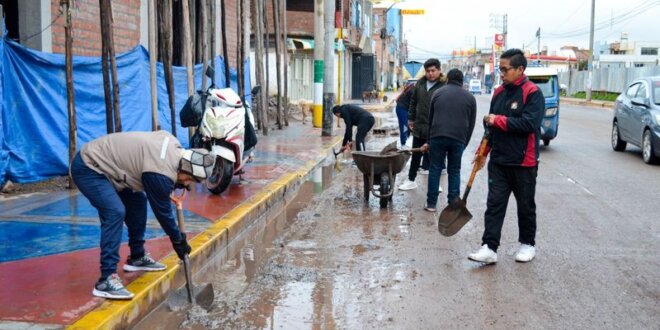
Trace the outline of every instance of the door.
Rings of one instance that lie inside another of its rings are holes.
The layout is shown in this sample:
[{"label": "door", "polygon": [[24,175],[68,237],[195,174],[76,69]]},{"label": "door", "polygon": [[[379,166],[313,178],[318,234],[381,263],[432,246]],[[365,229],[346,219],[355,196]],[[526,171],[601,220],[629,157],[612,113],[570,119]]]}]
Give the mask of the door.
[{"label": "door", "polygon": [[[643,120],[645,115],[648,110],[645,106],[640,105],[636,105],[631,103],[631,130],[633,143],[641,147],[644,124]],[[635,98],[639,100],[648,100],[648,94],[646,84],[644,82],[640,84],[636,93]]]},{"label": "door", "polygon": [[632,106],[631,99],[635,97],[641,83],[636,83],[630,86],[629,86],[625,93],[625,97],[622,98],[621,111],[617,114],[618,120],[619,132],[623,140],[630,141],[633,135],[633,129],[634,125],[632,123],[633,120],[632,115]]},{"label": "door", "polygon": [[313,90],[314,86],[313,79],[313,56],[310,54],[290,54],[289,72],[288,76],[289,80],[288,96],[291,101],[297,101],[303,99],[312,102],[313,100]]},{"label": "door", "polygon": [[363,91],[371,91],[375,90],[375,81],[374,77],[375,73],[375,58],[373,54],[358,53],[353,55],[352,66],[352,99],[361,99]]}]

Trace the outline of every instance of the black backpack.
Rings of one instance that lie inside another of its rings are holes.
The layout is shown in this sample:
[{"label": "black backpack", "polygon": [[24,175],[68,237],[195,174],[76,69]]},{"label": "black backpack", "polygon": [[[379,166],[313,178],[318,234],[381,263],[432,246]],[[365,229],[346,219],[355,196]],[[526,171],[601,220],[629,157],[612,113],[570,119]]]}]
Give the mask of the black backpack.
[{"label": "black backpack", "polygon": [[201,121],[205,108],[207,96],[207,92],[199,91],[199,89],[196,93],[189,97],[180,112],[180,121],[182,127],[194,127],[198,126]]}]

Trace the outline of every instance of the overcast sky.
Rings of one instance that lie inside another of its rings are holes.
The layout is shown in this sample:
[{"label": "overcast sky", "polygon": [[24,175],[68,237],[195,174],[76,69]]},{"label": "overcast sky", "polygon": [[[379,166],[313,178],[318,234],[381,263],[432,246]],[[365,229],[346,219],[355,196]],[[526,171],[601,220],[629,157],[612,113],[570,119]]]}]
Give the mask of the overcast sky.
[{"label": "overcast sky", "polygon": [[[476,38],[477,48],[485,48],[499,30],[491,28],[490,18],[491,14],[508,15],[508,47],[525,47],[536,52],[537,44],[535,36],[537,29],[541,28],[541,47],[547,46],[550,51],[556,50],[565,45],[572,45],[588,49],[591,0],[525,0],[488,1],[466,0],[447,1],[441,0],[406,0],[395,5],[397,9],[425,9],[425,15],[411,15],[403,17],[403,32],[408,41],[411,60],[421,60],[431,57],[446,57],[455,48],[471,48]],[[660,43],[660,0],[596,0],[595,24],[596,29],[594,42],[604,41],[611,42],[619,40],[622,32],[627,32],[630,41],[655,41]],[[379,6],[390,5],[384,2]]]}]

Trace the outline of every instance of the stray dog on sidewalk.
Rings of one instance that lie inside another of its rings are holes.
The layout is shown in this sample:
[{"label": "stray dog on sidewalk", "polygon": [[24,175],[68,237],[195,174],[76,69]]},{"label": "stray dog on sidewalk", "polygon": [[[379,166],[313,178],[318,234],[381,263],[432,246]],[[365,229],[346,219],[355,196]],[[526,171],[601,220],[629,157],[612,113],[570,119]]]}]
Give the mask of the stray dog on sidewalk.
[{"label": "stray dog on sidewalk", "polygon": [[313,106],[312,101],[311,101],[304,99],[299,99],[298,101],[294,103],[296,105],[302,116],[302,125],[306,124],[307,120],[308,117],[312,117]]}]

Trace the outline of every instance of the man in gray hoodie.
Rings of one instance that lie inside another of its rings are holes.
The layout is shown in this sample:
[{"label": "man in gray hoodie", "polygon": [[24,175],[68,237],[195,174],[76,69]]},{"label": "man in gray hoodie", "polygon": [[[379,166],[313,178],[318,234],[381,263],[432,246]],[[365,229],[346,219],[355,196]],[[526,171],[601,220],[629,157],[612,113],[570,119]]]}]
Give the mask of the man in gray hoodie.
[{"label": "man in gray hoodie", "polygon": [[447,159],[448,185],[448,203],[460,195],[460,175],[462,154],[469,142],[474,129],[476,118],[476,101],[473,95],[462,88],[463,74],[459,69],[452,69],[447,74],[448,83],[433,94],[430,107],[429,118],[430,128],[428,132],[428,142],[422,146],[422,150],[429,150],[430,160],[430,167],[428,179],[428,189],[425,210],[435,213],[438,196],[438,188],[441,172],[444,167],[444,160]]}]

